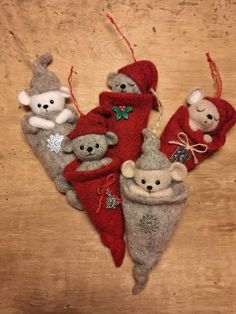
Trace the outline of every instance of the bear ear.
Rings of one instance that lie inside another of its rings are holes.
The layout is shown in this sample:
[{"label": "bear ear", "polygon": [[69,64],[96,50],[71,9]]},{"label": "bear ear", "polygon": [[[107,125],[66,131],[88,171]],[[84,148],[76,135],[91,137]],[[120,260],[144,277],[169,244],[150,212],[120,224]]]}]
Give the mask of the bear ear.
[{"label": "bear ear", "polygon": [[30,103],[30,97],[25,91],[21,91],[18,96],[18,99],[20,103],[26,106],[28,106]]},{"label": "bear ear", "polygon": [[113,80],[117,74],[116,72],[112,72],[108,74],[107,79],[107,85],[110,89],[113,85]]},{"label": "bear ear", "polygon": [[117,144],[118,140],[118,138],[116,134],[112,132],[108,131],[105,135],[107,143],[109,144],[107,145],[113,145]]},{"label": "bear ear", "polygon": [[135,163],[133,161],[129,160],[125,162],[124,162],[121,167],[121,172],[124,177],[128,178],[132,178],[134,177],[135,169]]},{"label": "bear ear", "polygon": [[66,137],[62,140],[61,144],[61,148],[62,146],[63,151],[69,153],[73,151],[73,140],[70,139]]},{"label": "bear ear", "polygon": [[200,88],[193,88],[195,89],[191,90],[187,97],[187,103],[191,105],[195,104],[199,101],[203,99],[205,96],[205,95],[204,91]]},{"label": "bear ear", "polygon": [[186,166],[179,162],[176,162],[172,163],[172,164],[170,168],[170,172],[173,180],[178,181],[184,181],[182,180],[186,177],[187,173],[187,169]]},{"label": "bear ear", "polygon": [[65,97],[63,98],[70,98],[70,93],[68,88],[63,86],[60,88],[60,90],[61,94]]}]

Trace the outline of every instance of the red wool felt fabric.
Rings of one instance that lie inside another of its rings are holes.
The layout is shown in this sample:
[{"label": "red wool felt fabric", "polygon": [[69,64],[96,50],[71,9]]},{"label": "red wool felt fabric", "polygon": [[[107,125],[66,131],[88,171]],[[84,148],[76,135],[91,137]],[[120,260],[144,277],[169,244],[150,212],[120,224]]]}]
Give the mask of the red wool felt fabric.
[{"label": "red wool felt fabric", "polygon": [[[72,183],[73,187],[76,192],[81,203],[85,209],[92,223],[98,232],[99,232],[102,243],[110,249],[115,264],[118,268],[122,263],[125,252],[125,243],[123,238],[124,232],[123,215],[121,205],[117,205],[116,208],[111,209],[107,208],[107,200],[106,191],[109,190],[115,198],[120,198],[119,183],[119,179],[120,159],[114,159],[111,163],[99,169],[86,171],[76,171],[80,164],[80,160],[76,160],[67,165],[63,174],[66,179]],[[105,189],[107,178],[110,174],[114,174],[114,182]],[[98,192],[101,190],[100,195]],[[101,205],[99,209],[99,204]]]},{"label": "red wool felt fabric", "polygon": [[[156,108],[157,106],[156,98],[150,94],[121,94],[109,92],[102,92],[99,97],[99,101],[100,105],[91,111],[83,118],[87,120],[89,126],[96,117],[100,118],[102,116],[106,121],[106,126],[108,130],[114,132],[118,137],[118,144],[108,151],[106,157],[116,158],[120,158],[121,163],[129,159],[136,160],[141,152],[141,147],[143,140],[142,131],[147,125],[150,112],[152,108]],[[118,107],[131,107],[132,111],[128,113],[128,119],[121,118],[121,119],[117,121],[116,114],[113,110],[113,106]],[[77,137],[80,132],[80,120],[79,118],[75,129],[67,136],[71,139]]]},{"label": "red wool felt fabric", "polygon": [[121,73],[126,75],[134,80],[140,89],[141,93],[147,93],[152,89],[156,90],[158,79],[158,74],[157,70],[155,66],[151,61],[145,60],[141,60],[125,66],[118,70],[118,73]]},{"label": "red wool felt fabric", "polygon": [[158,75],[154,64],[148,61],[138,61],[120,69],[118,72],[125,74],[131,77],[138,85],[143,94],[103,92],[99,96],[99,105],[84,116],[78,119],[75,129],[67,136],[71,139],[75,138],[85,133],[96,133],[96,126],[92,131],[91,126],[99,124],[105,125],[106,129],[115,133],[118,138],[118,144],[108,150],[106,157],[112,158],[113,162],[109,165],[97,170],[80,172],[75,172],[80,162],[75,160],[65,168],[64,177],[72,183],[80,201],[86,210],[92,222],[100,234],[102,242],[110,248],[116,266],[120,266],[123,260],[125,250],[125,246],[123,238],[124,226],[122,209],[120,205],[114,210],[107,209],[105,205],[106,198],[103,198],[101,209],[99,213],[96,213],[100,200],[97,190],[105,184],[108,176],[112,174],[116,176],[116,180],[111,187],[112,192],[115,196],[119,196],[120,187],[119,182],[120,168],[123,162],[130,159],[135,161],[141,153],[141,147],[143,140],[142,131],[147,125],[150,112],[152,108],[158,108],[157,99],[150,93],[150,89],[156,89]]},{"label": "red wool felt fabric", "polygon": [[[122,73],[133,79],[137,84],[143,94],[124,93],[122,94],[110,92],[104,92],[99,95],[99,105],[85,116],[81,117],[78,121],[75,129],[67,136],[72,139],[78,137],[84,129],[87,129],[86,124],[86,118],[88,122],[88,129],[94,122],[94,120],[99,120],[102,116],[106,121],[107,130],[116,133],[119,141],[117,146],[108,152],[107,156],[112,158],[118,156],[123,161],[130,159],[135,160],[141,154],[141,145],[143,140],[142,129],[146,127],[151,109],[158,109],[157,99],[151,94],[152,89],[156,90],[158,79],[158,73],[156,67],[151,61],[145,60],[140,60],[125,66],[119,69],[117,73]],[[117,112],[125,111],[130,110],[127,114],[117,118]],[[82,118],[84,118],[82,127],[80,124]]]},{"label": "red wool felt fabric", "polygon": [[[226,136],[227,133],[232,127],[236,122],[236,115],[235,110],[230,104],[223,100],[218,98],[214,98],[206,97],[204,98],[214,103],[217,107],[219,111],[220,115],[220,120],[217,129],[212,132],[207,133],[213,137],[212,143],[206,143],[203,139],[204,134],[201,130],[196,131],[192,131],[189,125],[189,113],[187,107],[181,106],[172,117],[167,124],[160,138],[161,144],[160,150],[169,158],[173,155],[177,148],[182,146],[175,144],[170,144],[169,141],[174,141],[181,142],[177,135],[181,132],[186,133],[190,145],[201,144],[207,145],[207,151],[203,153],[195,152],[196,157],[199,163],[211,155],[215,151],[225,144]],[[191,151],[188,151],[190,158],[184,163],[188,170],[193,169],[197,165],[194,161]],[[201,147],[195,147],[198,149],[203,150]]]}]

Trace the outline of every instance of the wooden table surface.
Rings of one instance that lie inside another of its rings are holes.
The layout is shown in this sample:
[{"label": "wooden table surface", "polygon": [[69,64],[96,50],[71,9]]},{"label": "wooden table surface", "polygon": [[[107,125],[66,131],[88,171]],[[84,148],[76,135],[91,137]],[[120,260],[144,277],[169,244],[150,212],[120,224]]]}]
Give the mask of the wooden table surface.
[{"label": "wooden table surface", "polygon": [[[235,200],[236,170],[235,153],[236,127],[229,132],[225,146],[190,173],[187,180],[191,192],[182,218],[170,243],[159,264],[152,272],[148,286],[142,294],[133,297],[131,290],[133,284],[131,260],[127,252],[122,268],[115,269],[109,251],[101,245],[99,238],[84,213],[76,211],[68,205],[63,195],[59,194],[38,160],[24,139],[20,127],[20,121],[27,111],[17,102],[17,94],[28,85],[32,73],[10,31],[23,45],[24,52],[33,60],[38,54],[49,51],[54,55],[54,62],[51,67],[65,85],[71,64],[75,66],[77,73],[73,80],[74,91],[83,111],[87,112],[98,104],[98,94],[107,89],[105,83],[107,74],[132,61],[126,45],[105,17],[105,13],[111,13],[134,47],[137,59],[150,59],[157,65],[159,73],[158,93],[165,109],[161,128],[184,100],[191,87],[202,86],[210,97],[215,91],[204,52],[209,51],[220,69],[223,81],[223,97],[234,105],[236,96],[236,0],[141,0],[89,0],[52,0],[42,1],[1,0],[0,19],[0,116],[1,136],[0,167],[1,171],[0,194],[0,314],[46,313],[95,314],[198,313],[208,314],[225,313],[236,313],[236,217]],[[157,117],[152,115],[151,126]]]}]

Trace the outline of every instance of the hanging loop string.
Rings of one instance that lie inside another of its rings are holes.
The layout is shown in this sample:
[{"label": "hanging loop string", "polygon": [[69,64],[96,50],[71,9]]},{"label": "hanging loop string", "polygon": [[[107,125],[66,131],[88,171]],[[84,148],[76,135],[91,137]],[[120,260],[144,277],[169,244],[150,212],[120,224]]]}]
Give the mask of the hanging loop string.
[{"label": "hanging loop string", "polygon": [[123,38],[127,44],[131,52],[132,57],[135,63],[137,61],[135,57],[133,48],[132,48],[130,43],[126,36],[123,34],[114,20],[108,13],[106,16],[115,27],[118,32]]},{"label": "hanging loop string", "polygon": [[161,125],[162,115],[163,117],[164,108],[161,101],[159,99],[156,92],[152,87],[150,90],[153,96],[156,98],[158,106],[159,114],[159,116],[157,120],[156,121],[155,125],[156,129],[155,132],[157,135],[157,131],[160,127]]},{"label": "hanging loop string", "polygon": [[13,31],[9,31],[9,32],[15,41],[15,42],[21,53],[21,54],[25,60],[25,62],[31,69],[33,64],[33,62],[32,64],[31,58],[30,58],[27,50],[24,45],[20,39]]},{"label": "hanging loop string", "polygon": [[220,75],[219,70],[216,64],[211,58],[209,53],[206,53],[207,59],[207,60],[209,63],[210,68],[212,77],[215,82],[217,89],[216,97],[219,98],[221,97],[222,91],[222,80]]},{"label": "hanging loop string", "polygon": [[175,144],[185,148],[186,150],[190,151],[192,155],[194,160],[194,164],[198,164],[199,162],[197,158],[195,153],[199,153],[201,154],[206,152],[208,148],[209,147],[205,144],[197,143],[199,144],[190,145],[189,142],[188,136],[183,132],[179,132],[177,136],[178,136],[179,142],[177,141],[170,141],[167,143],[171,144]]},{"label": "hanging loop string", "polygon": [[71,97],[76,108],[80,115],[80,116],[84,116],[84,113],[80,110],[79,105],[76,98],[75,97],[73,93],[72,82],[72,76],[75,71],[74,72],[74,68],[72,65],[70,71],[68,78],[69,89]]},{"label": "hanging loop string", "polygon": [[[115,184],[116,176],[116,175],[112,173],[113,174],[108,175],[106,179],[105,185],[101,186],[97,189],[97,194],[100,195],[99,202],[96,212],[96,214],[100,212],[102,205],[103,198],[106,197],[107,193],[111,192],[109,188],[114,182]],[[114,195],[116,199],[120,202],[122,200],[115,195]]]}]

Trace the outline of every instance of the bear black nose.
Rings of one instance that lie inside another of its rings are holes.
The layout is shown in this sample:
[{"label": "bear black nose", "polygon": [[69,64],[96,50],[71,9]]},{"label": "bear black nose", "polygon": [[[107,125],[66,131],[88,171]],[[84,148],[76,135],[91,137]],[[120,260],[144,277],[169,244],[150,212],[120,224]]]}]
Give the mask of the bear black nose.
[{"label": "bear black nose", "polygon": [[126,87],[126,85],[124,84],[122,84],[120,85],[121,89],[125,89]]},{"label": "bear black nose", "polygon": [[147,188],[150,192],[151,191],[153,187],[149,185],[148,184]]},{"label": "bear black nose", "polygon": [[207,118],[211,120],[213,119],[213,116],[210,114],[209,115],[208,113]]},{"label": "bear black nose", "polygon": [[42,108],[47,109],[48,107],[48,105],[46,104],[42,106],[44,107]]},{"label": "bear black nose", "polygon": [[90,154],[93,150],[93,147],[88,147],[87,150]]}]

